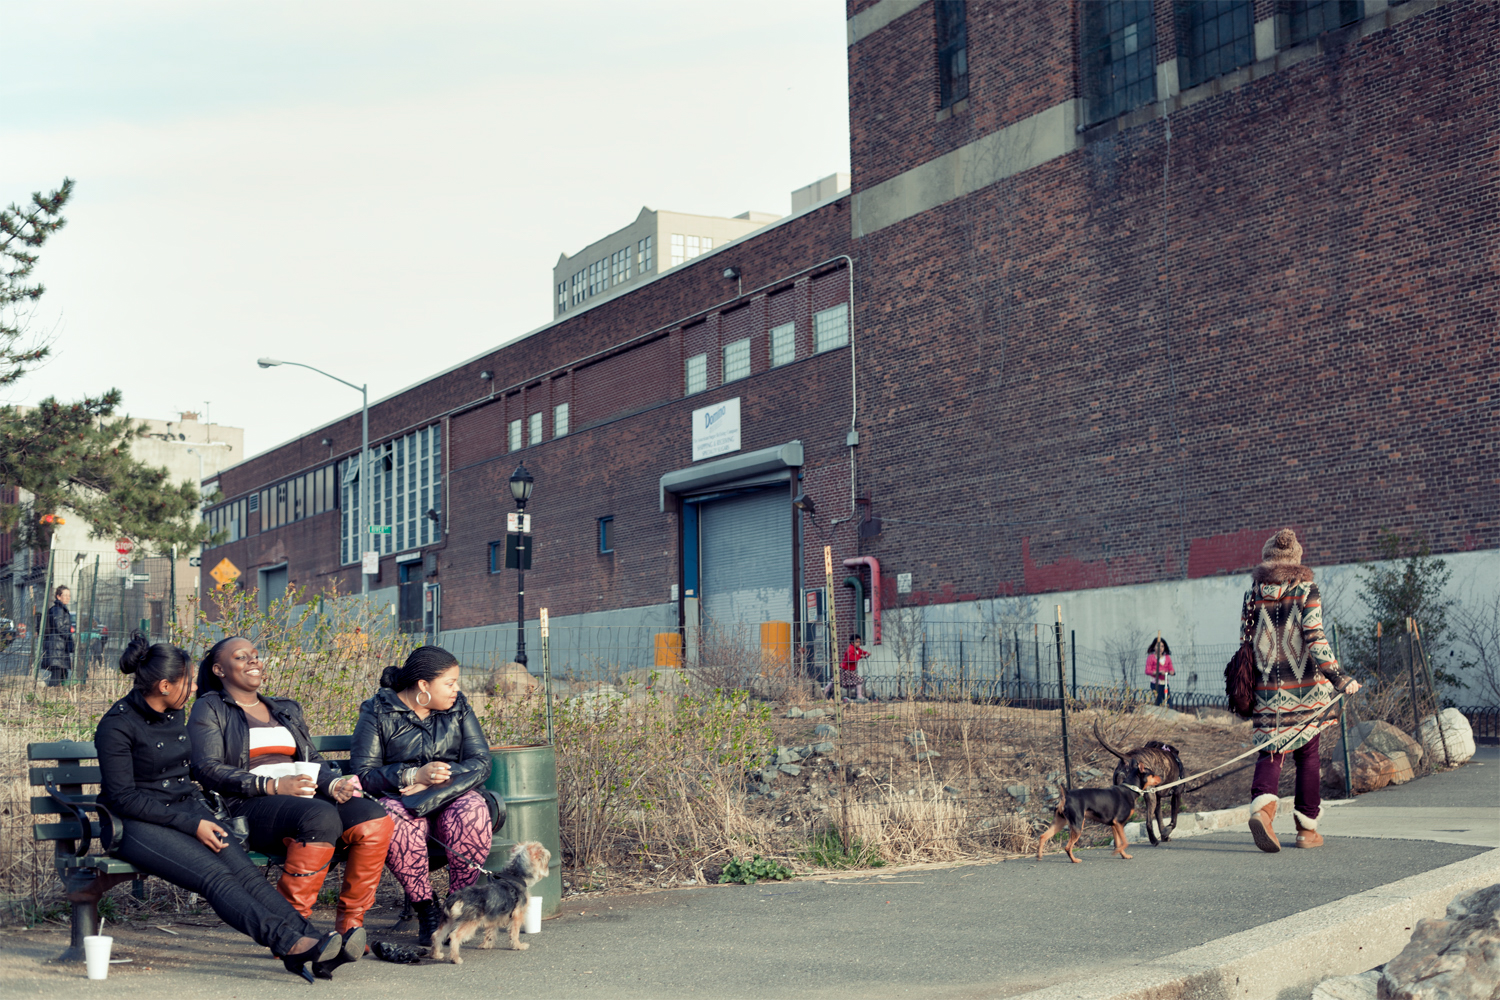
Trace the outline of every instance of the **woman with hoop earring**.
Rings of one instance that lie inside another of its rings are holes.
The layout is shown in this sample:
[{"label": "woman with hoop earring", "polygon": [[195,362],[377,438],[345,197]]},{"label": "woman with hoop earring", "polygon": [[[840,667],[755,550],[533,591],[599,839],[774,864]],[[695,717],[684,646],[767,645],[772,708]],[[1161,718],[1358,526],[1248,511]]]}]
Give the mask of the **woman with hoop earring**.
[{"label": "woman with hoop earring", "polygon": [[473,884],[492,847],[493,822],[488,804],[479,791],[492,768],[489,744],[477,718],[459,689],[460,667],[454,655],[436,645],[415,648],[401,667],[386,667],[375,695],[362,704],[352,740],[350,764],[367,795],[376,795],[395,823],[386,863],[413,904],[420,926],[419,945],[428,945],[443,916],[435,902],[429,873],[428,834],[445,846],[449,859],[450,894]]}]

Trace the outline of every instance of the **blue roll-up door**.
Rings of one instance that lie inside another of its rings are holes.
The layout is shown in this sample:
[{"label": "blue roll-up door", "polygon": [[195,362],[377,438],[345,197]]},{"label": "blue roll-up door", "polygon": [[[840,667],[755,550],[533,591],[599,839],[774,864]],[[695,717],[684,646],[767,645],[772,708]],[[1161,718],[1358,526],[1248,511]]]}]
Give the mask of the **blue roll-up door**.
[{"label": "blue roll-up door", "polygon": [[700,578],[704,625],[728,629],[770,621],[792,622],[793,607],[792,513],[785,484],[699,504]]}]

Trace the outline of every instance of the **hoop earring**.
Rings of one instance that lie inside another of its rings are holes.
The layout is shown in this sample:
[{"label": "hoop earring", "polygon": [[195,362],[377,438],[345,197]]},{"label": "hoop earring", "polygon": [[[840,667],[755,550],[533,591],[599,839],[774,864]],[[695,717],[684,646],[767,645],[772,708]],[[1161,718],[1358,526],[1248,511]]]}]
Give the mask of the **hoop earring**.
[{"label": "hoop earring", "polygon": [[[425,707],[431,702],[432,698],[430,691],[422,691],[420,690],[415,700],[418,706]],[[421,700],[424,694],[426,695],[426,701]]]}]

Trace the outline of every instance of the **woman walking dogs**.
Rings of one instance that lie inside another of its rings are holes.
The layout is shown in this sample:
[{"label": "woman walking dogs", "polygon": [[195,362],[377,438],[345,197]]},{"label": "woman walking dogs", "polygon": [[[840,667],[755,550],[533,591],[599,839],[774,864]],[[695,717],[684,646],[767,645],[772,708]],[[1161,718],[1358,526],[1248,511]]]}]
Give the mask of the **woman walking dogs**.
[{"label": "woman walking dogs", "polygon": [[1302,548],[1291,529],[1283,528],[1264,544],[1263,561],[1252,573],[1252,589],[1244,595],[1240,641],[1252,644],[1256,671],[1252,721],[1255,743],[1275,746],[1260,754],[1253,777],[1250,829],[1258,848],[1269,853],[1281,850],[1272,826],[1278,803],[1279,778],[1286,755],[1292,754],[1296,767],[1294,812],[1297,847],[1314,848],[1324,843],[1317,831],[1320,801],[1319,733],[1337,723],[1337,715],[1326,711],[1337,690],[1349,695],[1359,691],[1359,683],[1341,671],[1324,636],[1321,599],[1311,570],[1301,564]]},{"label": "woman walking dogs", "polygon": [[477,719],[459,689],[460,666],[452,654],[435,645],[416,648],[401,667],[386,667],[375,695],[362,704],[353,737],[349,761],[367,793],[382,796],[380,802],[396,822],[388,862],[418,915],[420,945],[428,946],[443,916],[435,904],[429,873],[428,830],[448,849],[450,895],[474,883],[492,847],[493,826],[488,805],[476,788],[487,779],[491,766],[490,747]]},{"label": "woman walking dogs", "polygon": [[195,687],[188,653],[165,643],[150,645],[137,631],[121,658],[121,672],[134,676],[134,689],[106,712],[96,729],[95,740],[101,772],[99,801],[124,821],[124,839],[116,854],[138,868],[205,897],[220,919],[281,956],[285,967],[312,983],[315,974],[329,975],[337,963],[342,941],[337,933],[322,934],[266,882],[261,872],[215,821],[199,790],[189,781],[189,743],[184,708]]},{"label": "woman walking dogs", "polygon": [[[365,951],[363,921],[378,888],[392,834],[392,819],[376,801],[360,797],[358,778],[339,775],[312,746],[300,705],[295,701],[260,694],[266,671],[255,647],[247,638],[229,637],[214,645],[201,661],[197,684],[200,694],[192,710],[188,728],[192,746],[192,775],[205,789],[223,795],[229,812],[247,821],[250,848],[269,854],[286,854],[278,890],[304,918],[311,915],[340,840],[348,847],[334,925],[344,941],[339,962],[356,961]],[[317,764],[317,776],[293,774],[295,761]]]}]

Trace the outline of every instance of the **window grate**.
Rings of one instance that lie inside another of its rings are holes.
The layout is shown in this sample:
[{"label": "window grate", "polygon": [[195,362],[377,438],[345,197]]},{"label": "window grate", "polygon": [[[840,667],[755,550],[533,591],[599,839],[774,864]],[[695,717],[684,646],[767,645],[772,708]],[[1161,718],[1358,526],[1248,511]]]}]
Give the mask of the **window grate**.
[{"label": "window grate", "polygon": [[1179,65],[1182,89],[1186,90],[1251,63],[1254,58],[1254,16],[1252,0],[1179,0],[1176,5]]},{"label": "window grate", "polygon": [[940,108],[946,108],[968,96],[969,90],[967,44],[966,0],[935,0],[935,8]]},{"label": "window grate", "polygon": [[1283,0],[1282,8],[1286,18],[1288,45],[1297,45],[1313,40],[1324,32],[1361,20],[1363,16],[1363,5],[1361,0]]},{"label": "window grate", "polygon": [[1109,0],[1083,4],[1083,69],[1088,107],[1088,124],[1104,121],[1156,100],[1155,71],[1155,30],[1152,0]]}]

